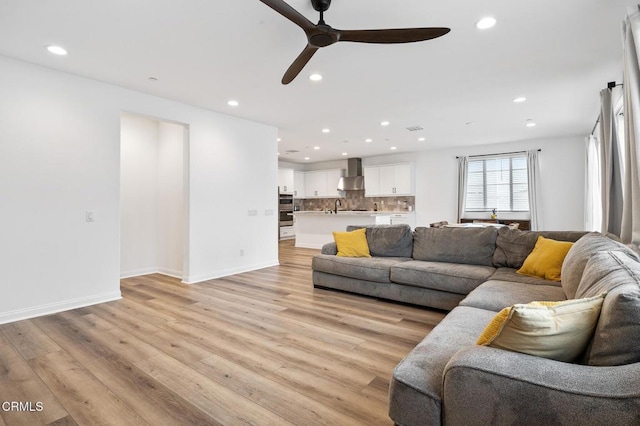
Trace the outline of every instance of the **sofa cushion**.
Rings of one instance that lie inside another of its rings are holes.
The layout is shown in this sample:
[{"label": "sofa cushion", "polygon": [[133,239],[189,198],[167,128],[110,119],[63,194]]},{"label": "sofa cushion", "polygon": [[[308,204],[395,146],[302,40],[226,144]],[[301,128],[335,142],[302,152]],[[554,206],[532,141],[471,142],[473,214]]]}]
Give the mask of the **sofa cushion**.
[{"label": "sofa cushion", "polygon": [[517,272],[521,274],[540,277],[548,280],[560,282],[561,277],[561,272],[562,264],[573,243],[564,241],[560,241],[549,239],[539,236],[534,248],[524,261],[523,265]]},{"label": "sofa cushion", "polygon": [[397,365],[394,371],[390,386],[389,401],[389,414],[394,423],[406,425],[434,425],[441,424],[443,375],[444,368],[454,354],[466,346],[473,345],[479,335],[495,314],[494,312],[468,307],[456,307]]},{"label": "sofa cushion", "polygon": [[508,267],[518,269],[523,265],[524,261],[533,249],[539,236],[556,240],[574,242],[586,233],[582,231],[524,231],[505,227],[501,227],[498,231],[496,242],[496,247],[493,257],[493,265],[497,267]]},{"label": "sofa cushion", "polygon": [[586,297],[606,291],[608,292],[603,305],[602,310],[591,345],[587,352],[585,362],[590,365],[605,366],[629,364],[640,361],[640,264],[629,257],[627,253],[619,251],[606,251],[593,254],[587,263],[580,283],[576,293],[576,297]]},{"label": "sofa cushion", "polygon": [[553,302],[545,301],[536,301],[525,304],[518,304],[502,309],[487,326],[478,339],[476,344],[498,348],[566,362],[574,361],[583,353],[592,337],[601,309],[604,298],[604,294],[594,297]]},{"label": "sofa cushion", "polygon": [[[365,226],[366,230],[366,236],[371,255],[375,257],[412,257],[413,245],[413,236],[410,225],[405,224],[397,225],[371,225]],[[351,231],[363,227],[355,226],[348,226],[346,231]]]},{"label": "sofa cushion", "polygon": [[361,258],[341,257],[321,254],[313,257],[312,262],[312,269],[314,270],[341,276],[383,283],[390,283],[390,269],[392,265],[411,260],[411,258]]},{"label": "sofa cushion", "polygon": [[496,269],[496,272],[489,278],[492,280],[506,281],[519,283],[530,284],[534,284],[549,286],[554,286],[561,287],[561,283],[556,281],[547,280],[543,278],[533,276],[525,275],[517,273],[517,269],[505,267],[500,267]]},{"label": "sofa cushion", "polygon": [[615,250],[623,252],[632,259],[640,260],[640,257],[632,250],[620,243],[598,233],[589,233],[578,240],[568,253],[562,267],[562,286],[565,292],[567,298],[574,298],[579,285],[586,265],[590,257],[596,252]]},{"label": "sofa cushion", "polygon": [[468,295],[460,304],[460,306],[468,306],[497,312],[506,307],[516,304],[528,303],[532,301],[559,301],[565,299],[564,293],[561,287],[556,285],[531,284],[527,284],[496,280],[492,279],[482,284]]},{"label": "sofa cushion", "polygon": [[391,267],[391,281],[397,283],[405,284],[413,286],[438,290],[461,294],[467,294],[489,278],[496,270],[491,266],[474,265],[440,262],[420,261],[414,260],[397,264]]},{"label": "sofa cushion", "polygon": [[414,234],[413,259],[418,260],[474,265],[493,266],[492,259],[496,244],[497,231],[496,227],[476,228],[436,228],[416,227]]}]

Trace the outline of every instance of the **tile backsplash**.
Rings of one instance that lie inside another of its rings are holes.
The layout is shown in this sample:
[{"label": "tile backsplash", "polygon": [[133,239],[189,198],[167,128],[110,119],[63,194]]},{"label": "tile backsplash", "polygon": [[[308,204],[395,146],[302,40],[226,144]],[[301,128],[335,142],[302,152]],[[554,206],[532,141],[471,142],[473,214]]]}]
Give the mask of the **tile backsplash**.
[{"label": "tile backsplash", "polygon": [[[337,197],[341,203],[340,210],[365,210],[372,211],[377,207],[377,211],[407,212],[405,211],[414,210],[415,200],[415,196],[379,197],[364,197],[364,191],[349,191],[344,193],[345,197]],[[326,209],[333,210],[336,198],[322,198],[318,199],[294,199],[294,208],[301,211],[322,211]]]}]

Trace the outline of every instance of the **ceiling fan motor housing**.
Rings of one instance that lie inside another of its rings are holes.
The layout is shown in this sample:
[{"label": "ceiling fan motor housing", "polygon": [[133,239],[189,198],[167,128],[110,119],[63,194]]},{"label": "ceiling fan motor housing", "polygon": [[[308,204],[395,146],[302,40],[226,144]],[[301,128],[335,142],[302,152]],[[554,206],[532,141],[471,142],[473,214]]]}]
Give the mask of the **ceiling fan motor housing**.
[{"label": "ceiling fan motor housing", "polygon": [[315,10],[319,12],[323,12],[328,10],[330,6],[331,2],[331,0],[311,0],[312,5],[314,9]]}]

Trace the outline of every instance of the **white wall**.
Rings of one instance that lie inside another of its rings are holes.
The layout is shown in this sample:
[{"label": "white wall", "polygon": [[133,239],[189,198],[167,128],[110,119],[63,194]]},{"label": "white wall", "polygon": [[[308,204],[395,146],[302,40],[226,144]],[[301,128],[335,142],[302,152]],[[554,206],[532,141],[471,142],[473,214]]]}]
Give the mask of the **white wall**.
[{"label": "white wall", "polygon": [[184,236],[187,229],[183,212],[185,200],[184,187],[184,153],[186,133],[185,127],[174,123],[160,122],[150,118],[132,114],[122,114],[121,143],[120,220],[121,234],[120,277],[127,277],[159,272],[182,279],[183,269]]},{"label": "white wall", "polygon": [[126,277],[158,272],[158,237],[159,231],[158,212],[158,193],[159,129],[158,122],[147,118],[126,113],[122,118],[121,138],[120,189],[120,261],[120,276]]},{"label": "white wall", "polygon": [[186,127],[179,124],[164,122],[159,122],[158,159],[158,233],[157,256],[158,272],[172,276],[182,278],[184,264],[185,236],[188,229],[184,212],[184,206],[187,199],[188,188],[185,188],[185,151],[188,147],[188,131]]},{"label": "white wall", "polygon": [[[272,214],[278,209],[274,189],[277,185],[277,128],[232,117],[3,57],[0,57],[0,221],[0,254],[4,295],[0,300],[0,323],[119,298],[119,233],[119,208],[120,118],[123,110],[184,124],[189,125],[189,189],[187,248],[189,261],[185,268],[185,280],[191,282],[277,264],[277,220]],[[85,213],[88,209],[95,212],[95,222],[85,222]],[[248,210],[256,210],[256,216],[248,216]]]},{"label": "white wall", "polygon": [[426,226],[430,223],[445,220],[454,223],[457,217],[457,163],[456,156],[465,155],[477,155],[537,149],[542,150],[539,154],[541,181],[541,194],[542,230],[582,230],[584,226],[584,206],[585,150],[583,137],[561,137],[553,139],[536,140],[472,147],[457,148],[420,152],[416,161],[416,217],[418,226]]}]

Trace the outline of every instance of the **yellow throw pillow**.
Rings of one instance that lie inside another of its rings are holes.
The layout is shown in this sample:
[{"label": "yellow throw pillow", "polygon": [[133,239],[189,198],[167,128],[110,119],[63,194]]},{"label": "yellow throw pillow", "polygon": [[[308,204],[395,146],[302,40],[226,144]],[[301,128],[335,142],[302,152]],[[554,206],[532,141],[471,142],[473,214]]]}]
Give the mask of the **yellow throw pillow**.
[{"label": "yellow throw pillow", "polygon": [[576,299],[559,302],[532,302],[528,304],[518,304],[505,308],[494,317],[477,340],[476,344],[494,347],[567,362],[574,361],[583,353],[592,337],[595,329],[606,292],[598,296],[582,299]]},{"label": "yellow throw pillow", "polygon": [[539,236],[534,248],[525,260],[522,266],[517,272],[521,274],[540,277],[548,280],[557,281],[561,281],[561,271],[563,262],[573,243],[569,242],[552,240]]},{"label": "yellow throw pillow", "polygon": [[346,257],[371,257],[366,237],[366,228],[362,228],[349,232],[333,232],[333,236],[337,247],[337,256]]}]

